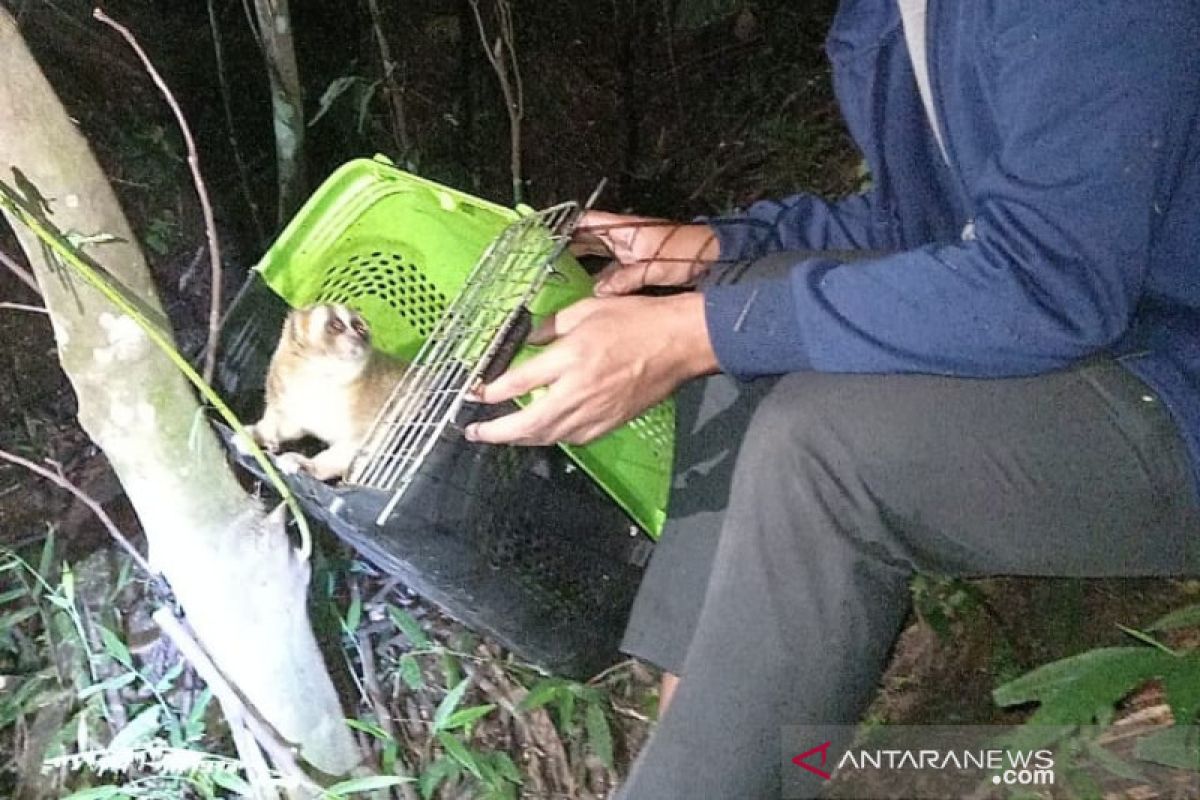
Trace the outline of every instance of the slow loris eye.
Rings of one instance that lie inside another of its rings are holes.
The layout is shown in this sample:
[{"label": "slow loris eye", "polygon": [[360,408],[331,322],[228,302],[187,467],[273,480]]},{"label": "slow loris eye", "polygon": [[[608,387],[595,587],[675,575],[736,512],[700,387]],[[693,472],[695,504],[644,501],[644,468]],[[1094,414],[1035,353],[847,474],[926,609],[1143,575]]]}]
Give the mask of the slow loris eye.
[{"label": "slow loris eye", "polygon": [[327,324],[327,329],[334,333],[339,334],[345,331],[346,327],[344,323],[336,317],[329,320]]},{"label": "slow loris eye", "polygon": [[351,326],[358,335],[365,338],[368,332],[366,326],[361,320],[356,319],[352,321]]}]

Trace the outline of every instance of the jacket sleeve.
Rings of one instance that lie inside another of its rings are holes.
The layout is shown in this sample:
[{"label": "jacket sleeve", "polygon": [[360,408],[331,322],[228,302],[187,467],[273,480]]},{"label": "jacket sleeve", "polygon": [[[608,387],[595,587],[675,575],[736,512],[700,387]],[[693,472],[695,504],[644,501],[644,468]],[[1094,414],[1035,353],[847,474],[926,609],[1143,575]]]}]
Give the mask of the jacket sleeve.
[{"label": "jacket sleeve", "polygon": [[899,245],[886,237],[885,228],[872,223],[874,194],[854,194],[836,202],[830,202],[809,193],[801,193],[779,200],[765,200],[755,203],[740,215],[709,218],[702,220],[714,228],[719,242],[723,261],[752,260],[772,252],[791,250],[873,250],[894,249]]},{"label": "jacket sleeve", "polygon": [[[999,141],[969,177],[976,239],[927,246],[852,265],[813,259],[796,264],[785,279],[711,287],[705,292],[708,331],[723,369],[741,377],[809,370],[840,372],[919,372],[978,377],[1034,374],[1063,367],[1113,343],[1126,330],[1141,289],[1154,225],[1181,165],[1184,137],[1196,111],[1196,13],[1184,3],[1140,4],[1100,1],[1068,4],[1012,3],[1007,19],[993,21],[991,52],[980,61],[989,66],[987,108]],[[950,158],[955,159],[953,135],[949,136]]]}]

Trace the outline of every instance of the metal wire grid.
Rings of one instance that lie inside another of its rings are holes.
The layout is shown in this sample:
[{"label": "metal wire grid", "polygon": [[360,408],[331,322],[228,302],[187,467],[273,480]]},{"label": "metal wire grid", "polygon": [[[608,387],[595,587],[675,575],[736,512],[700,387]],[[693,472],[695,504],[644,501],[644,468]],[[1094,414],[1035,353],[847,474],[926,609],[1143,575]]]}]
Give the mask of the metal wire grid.
[{"label": "metal wire grid", "polygon": [[466,282],[419,351],[403,382],[388,397],[351,466],[347,482],[394,493],[375,522],[382,525],[395,507],[442,432],[456,417],[469,390],[474,387],[524,310],[553,271],[555,262],[565,249],[580,215],[579,205],[572,201],[529,215],[511,224],[490,244]]}]

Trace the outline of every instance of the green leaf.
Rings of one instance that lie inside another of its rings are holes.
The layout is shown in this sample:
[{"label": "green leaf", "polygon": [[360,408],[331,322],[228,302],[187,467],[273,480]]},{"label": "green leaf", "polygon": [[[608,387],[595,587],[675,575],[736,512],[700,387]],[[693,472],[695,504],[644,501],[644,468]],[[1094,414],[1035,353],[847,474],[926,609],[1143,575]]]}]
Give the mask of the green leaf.
[{"label": "green leaf", "polygon": [[1194,604],[1170,612],[1147,626],[1147,630],[1156,631],[1164,631],[1200,625],[1200,604]]},{"label": "green leaf", "polygon": [[1200,714],[1200,652],[1193,651],[1176,660],[1172,669],[1165,672],[1162,679],[1166,700],[1172,711],[1175,723],[1181,725],[1193,725]]},{"label": "green leaf", "polygon": [[24,587],[18,587],[3,593],[0,593],[0,604],[5,604],[27,595],[29,591]]},{"label": "green leaf", "polygon": [[1127,635],[1143,643],[1160,650],[1173,656],[1178,656],[1178,653],[1149,635],[1139,630],[1122,625],[1117,624],[1117,628]]},{"label": "green leaf", "polygon": [[559,725],[559,729],[565,734],[569,734],[574,730],[575,726],[576,697],[573,693],[567,692],[562,692],[559,701],[556,706]]},{"label": "green leaf", "polygon": [[499,775],[512,783],[519,784],[523,782],[522,775],[508,754],[502,751],[497,751],[492,756],[492,760]]},{"label": "green leaf", "polygon": [[362,610],[362,602],[360,596],[355,596],[347,610],[346,618],[342,621],[347,634],[354,635],[358,628],[361,622]]},{"label": "green leaf", "polygon": [[388,742],[392,741],[392,737],[383,729],[379,725],[352,718],[348,718],[344,720],[348,726],[356,730],[358,730],[384,742]]},{"label": "green leaf", "polygon": [[133,668],[132,655],[126,646],[116,634],[104,626],[99,626],[100,635],[106,652],[115,660],[127,668]]},{"label": "green leaf", "polygon": [[560,678],[546,678],[535,684],[517,706],[518,710],[527,711],[541,707],[557,697],[566,682]]},{"label": "green leaf", "polygon": [[459,728],[464,728],[488,714],[496,708],[495,704],[487,704],[458,710],[449,716],[445,721],[443,725],[443,730],[453,730]]},{"label": "green leaf", "polygon": [[408,612],[390,604],[388,610],[389,617],[406,636],[414,648],[423,650],[432,648],[433,644],[418,622]]},{"label": "green leaf", "polygon": [[188,740],[193,741],[200,738],[205,731],[204,716],[213,696],[210,688],[206,687],[199,694],[188,715],[185,725],[185,733]]},{"label": "green leaf", "polygon": [[254,797],[254,789],[250,784],[235,773],[229,770],[218,768],[204,771],[205,776],[211,779],[213,783],[222,788],[236,793],[241,796]]},{"label": "green leaf", "polygon": [[1200,731],[1194,726],[1189,725],[1181,727],[1177,726],[1158,731],[1135,740],[1134,755],[1140,760],[1195,772],[1200,772]]},{"label": "green leaf", "polygon": [[64,562],[62,567],[61,588],[63,596],[69,604],[73,605],[75,597],[75,579],[73,571],[71,570],[70,565]]},{"label": "green leaf", "polygon": [[38,614],[38,608],[32,605],[13,612],[0,616],[0,631],[10,630],[25,621]]},{"label": "green leaf", "polygon": [[429,800],[442,782],[448,779],[456,779],[461,773],[461,765],[455,760],[448,757],[441,757],[432,763],[421,775],[418,781],[418,785],[422,796],[425,800]]},{"label": "green leaf", "polygon": [[77,699],[82,700],[104,691],[111,689],[119,689],[132,683],[139,677],[136,673],[131,671],[117,675],[95,684],[86,687],[78,693]]},{"label": "green leaf", "polygon": [[1140,683],[1172,671],[1180,659],[1154,649],[1142,647],[1111,647],[1096,649],[1043,666],[994,690],[993,697],[998,706],[1007,706],[1036,702],[1042,704],[1029,723],[1043,725],[1072,724],[1089,724],[1100,713],[1111,706]]},{"label": "green leaf", "polygon": [[326,791],[328,796],[339,797],[396,786],[413,781],[412,778],[397,776],[373,775],[346,780],[329,787]]},{"label": "green leaf", "polygon": [[1089,741],[1086,746],[1087,753],[1094,762],[1112,774],[1125,779],[1133,781],[1146,782],[1146,777],[1133,766],[1113,753],[1105,749],[1094,741]]},{"label": "green leaf", "polygon": [[80,790],[64,797],[60,800],[110,800],[114,798],[125,800],[131,796],[125,792],[121,787],[113,786],[101,786]]},{"label": "green leaf", "polygon": [[116,734],[108,745],[108,749],[115,750],[131,747],[151,737],[161,728],[160,715],[162,710],[160,706],[156,705],[148,708],[137,715],[120,731]]},{"label": "green leaf", "polygon": [[613,746],[611,732],[604,710],[599,704],[593,703],[587,706],[585,718],[589,744],[594,752],[606,767],[613,769]]},{"label": "green leaf", "polygon": [[172,687],[174,682],[182,673],[185,665],[182,657],[158,680],[154,687],[156,692],[165,693],[169,692]]},{"label": "green leaf", "polygon": [[419,691],[425,687],[424,677],[419,664],[415,657],[406,653],[400,657],[399,662],[400,675],[405,684],[413,691]]},{"label": "green leaf", "polygon": [[438,732],[437,738],[448,754],[469,771],[478,779],[482,779],[482,771],[473,753],[459,740],[449,733],[445,732]]},{"label": "green leaf", "polygon": [[446,721],[461,702],[470,682],[470,678],[464,678],[446,694],[436,710],[433,719],[433,732],[444,731]]}]

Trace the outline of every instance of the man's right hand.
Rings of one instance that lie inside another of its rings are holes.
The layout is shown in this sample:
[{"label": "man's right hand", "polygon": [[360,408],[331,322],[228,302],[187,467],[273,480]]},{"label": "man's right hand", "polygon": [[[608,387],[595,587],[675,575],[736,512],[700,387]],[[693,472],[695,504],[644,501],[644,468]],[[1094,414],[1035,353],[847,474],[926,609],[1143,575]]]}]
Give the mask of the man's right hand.
[{"label": "man's right hand", "polygon": [[613,261],[598,274],[594,290],[597,297],[629,294],[649,286],[692,286],[719,256],[719,243],[712,228],[703,224],[683,224],[654,218],[589,211],[582,218],[575,234],[572,250],[578,255],[604,255],[613,257]]}]

